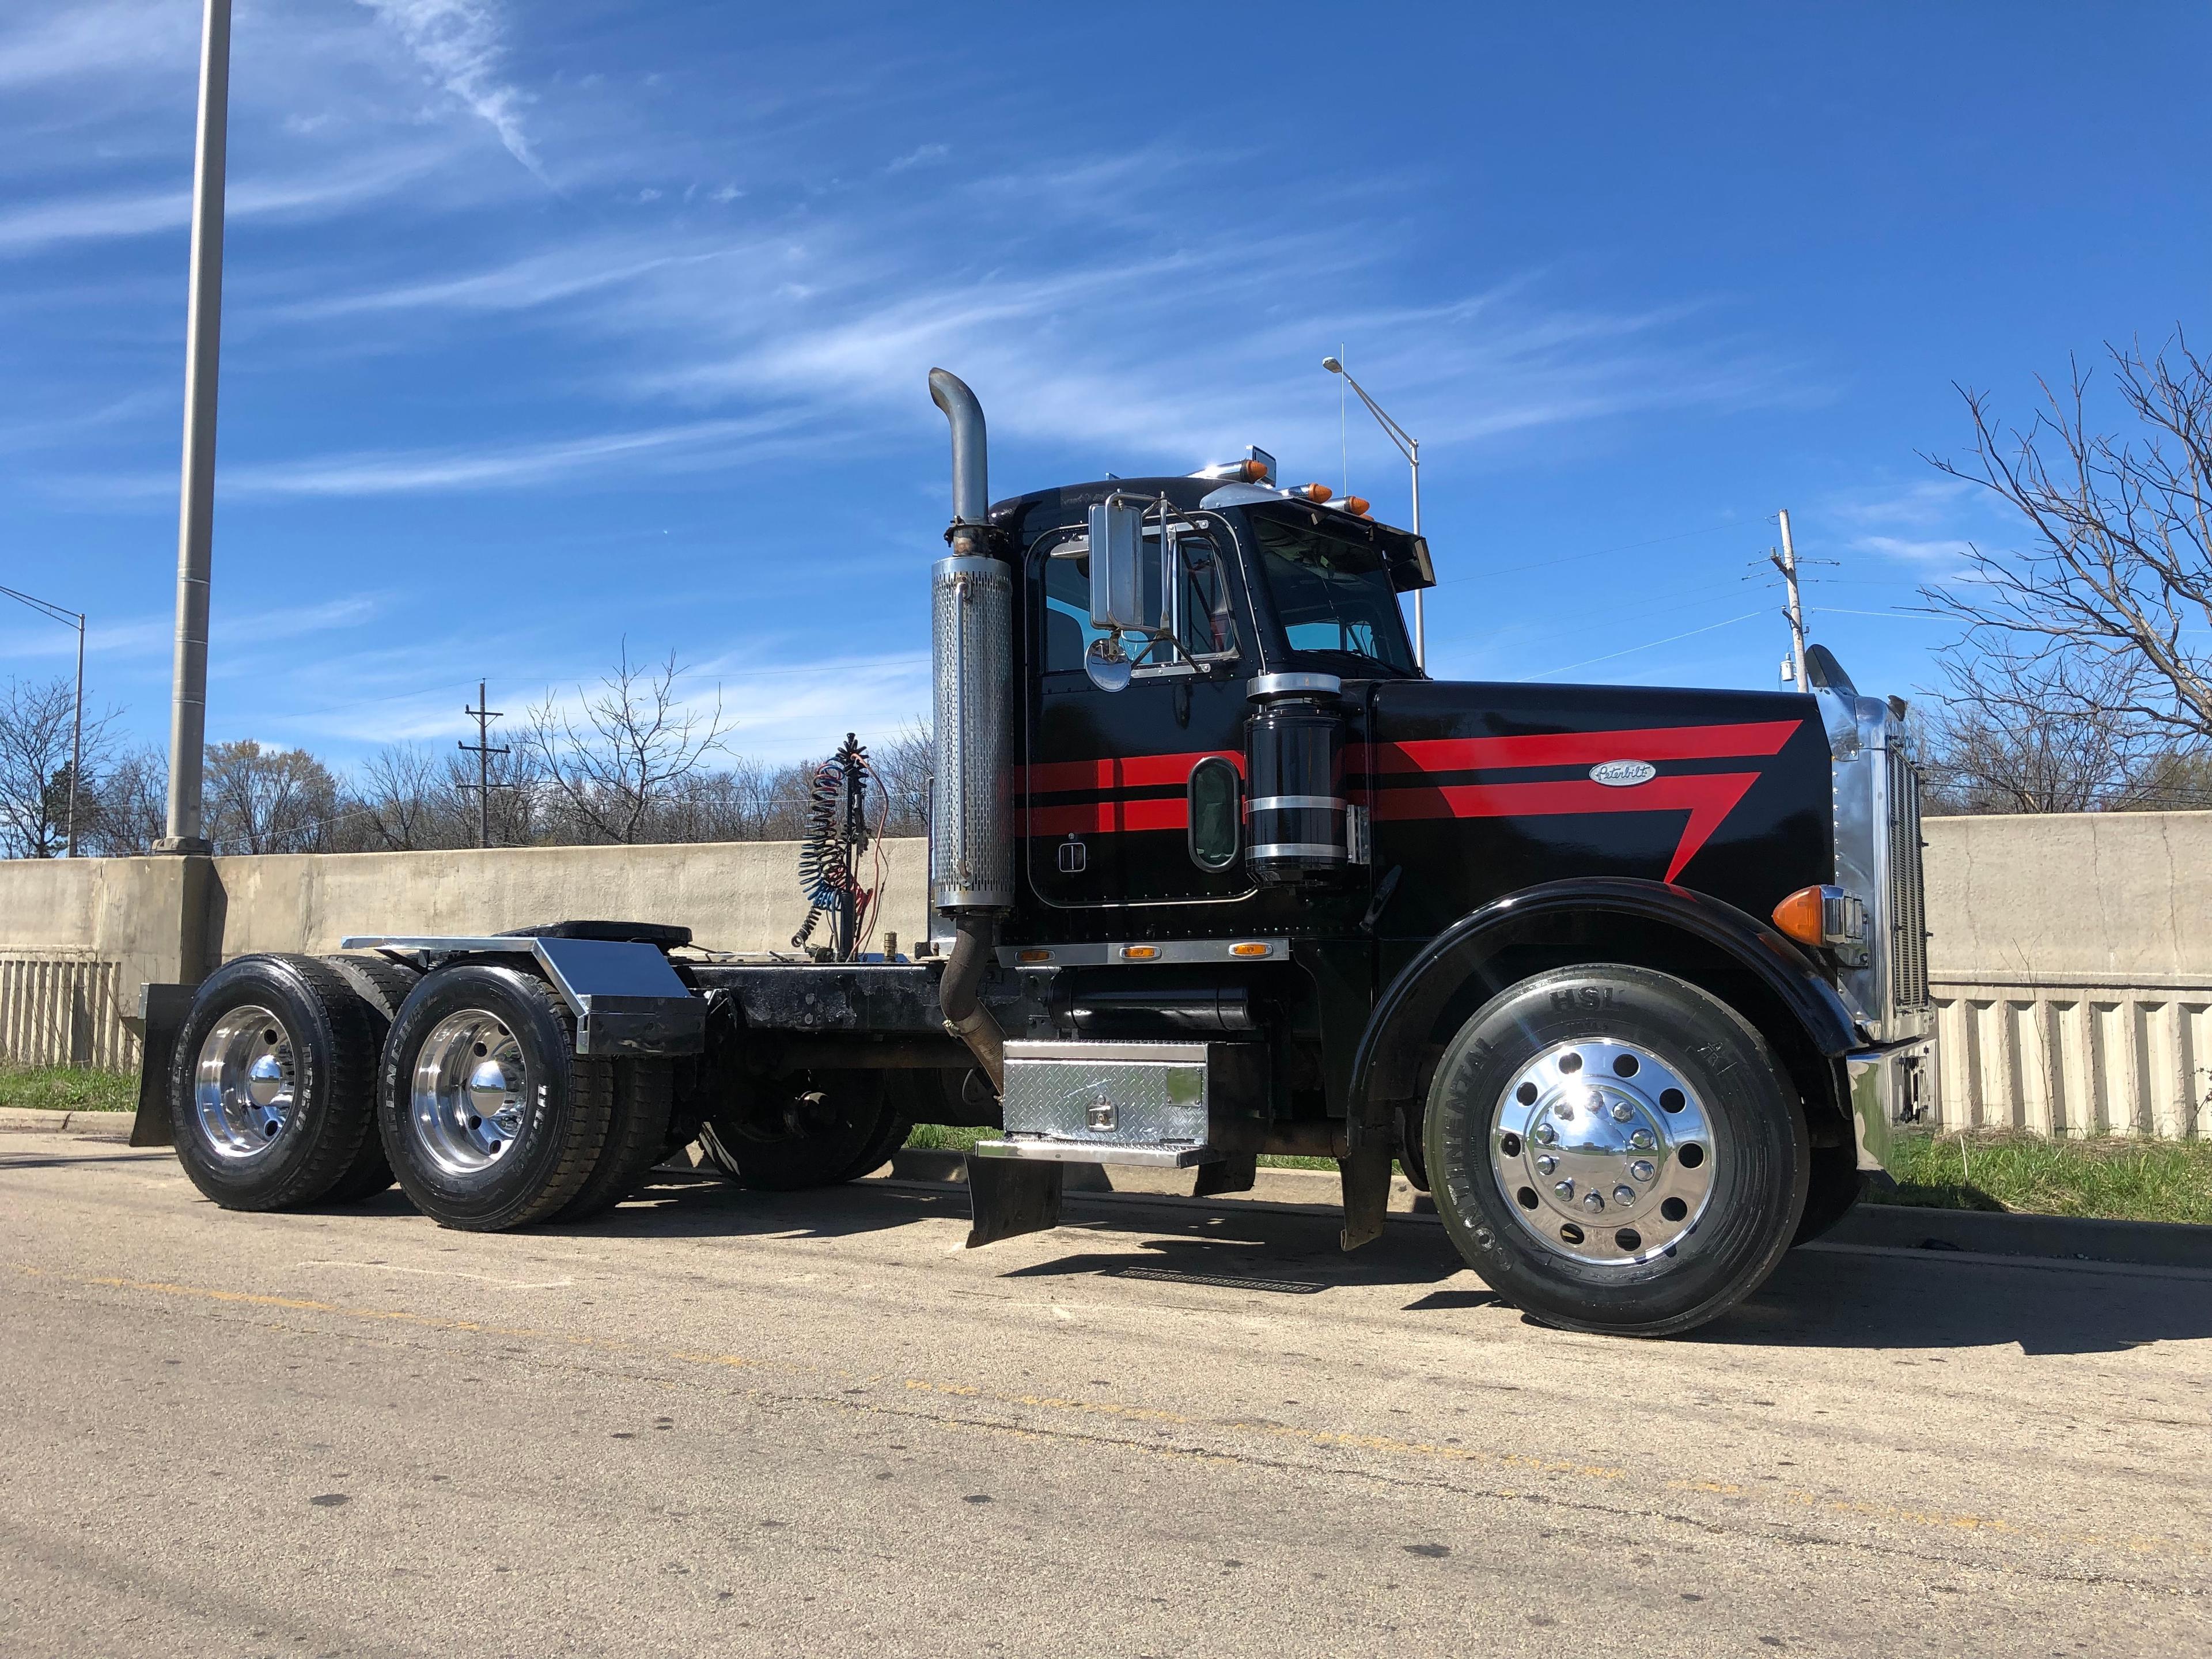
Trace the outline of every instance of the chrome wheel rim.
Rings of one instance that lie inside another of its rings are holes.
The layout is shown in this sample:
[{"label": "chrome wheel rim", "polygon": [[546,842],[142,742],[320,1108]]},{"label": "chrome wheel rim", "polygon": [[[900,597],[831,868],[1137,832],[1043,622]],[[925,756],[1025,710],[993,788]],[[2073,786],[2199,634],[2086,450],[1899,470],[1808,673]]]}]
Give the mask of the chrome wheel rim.
[{"label": "chrome wheel rim", "polygon": [[464,1179],[482,1175],[513,1152],[526,1103],[527,1078],[519,1043],[499,1017],[483,1010],[465,1010],[448,1017],[434,1028],[418,1051],[411,1079],[410,1122],[411,1134],[428,1159],[446,1175]]},{"label": "chrome wheel rim", "polygon": [[282,1022],[267,1008],[249,1004],[226,1012],[202,1042],[195,1066],[192,1098],[202,1139],[216,1158],[236,1165],[266,1158],[294,1117],[297,1082],[294,1043]]},{"label": "chrome wheel rim", "polygon": [[1518,1069],[1502,1092],[1491,1138],[1491,1165],[1507,1206],[1524,1232],[1553,1253],[1586,1265],[1627,1266],[1665,1254],[1696,1229],[1710,1203],[1717,1163],[1713,1124],[1697,1091],[1666,1059],[1646,1047],[1614,1039],[1589,1039],[1553,1044]]}]

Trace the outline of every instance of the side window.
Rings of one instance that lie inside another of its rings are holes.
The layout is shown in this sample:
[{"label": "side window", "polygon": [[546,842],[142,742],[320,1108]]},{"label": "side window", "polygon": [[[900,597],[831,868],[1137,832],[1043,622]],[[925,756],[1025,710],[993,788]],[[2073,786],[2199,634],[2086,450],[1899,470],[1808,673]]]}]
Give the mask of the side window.
[{"label": "side window", "polygon": [[1238,637],[1228,584],[1215,544],[1205,536],[1178,537],[1182,582],[1177,618],[1179,642],[1185,655],[1203,658],[1237,651]]},{"label": "side window", "polygon": [[1241,781],[1235,766],[1228,760],[1215,756],[1198,762],[1188,777],[1188,847],[1193,861],[1206,871],[1222,871],[1236,860],[1241,847]]},{"label": "side window", "polygon": [[1083,672],[1085,653],[1091,641],[1104,635],[1090,623],[1089,559],[1052,553],[1043,558],[1043,672]]}]

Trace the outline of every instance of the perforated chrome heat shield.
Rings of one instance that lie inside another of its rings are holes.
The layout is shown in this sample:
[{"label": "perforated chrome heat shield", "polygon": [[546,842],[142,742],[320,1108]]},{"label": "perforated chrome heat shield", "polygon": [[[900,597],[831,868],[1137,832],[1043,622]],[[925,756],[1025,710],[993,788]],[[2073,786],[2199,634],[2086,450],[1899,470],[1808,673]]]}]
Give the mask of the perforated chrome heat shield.
[{"label": "perforated chrome heat shield", "polygon": [[1012,720],[1012,576],[1006,563],[990,557],[955,556],[936,562],[932,569],[935,761],[931,820],[931,882],[933,902],[940,910],[997,910],[1011,908],[1014,900],[1013,842],[1007,771]]}]

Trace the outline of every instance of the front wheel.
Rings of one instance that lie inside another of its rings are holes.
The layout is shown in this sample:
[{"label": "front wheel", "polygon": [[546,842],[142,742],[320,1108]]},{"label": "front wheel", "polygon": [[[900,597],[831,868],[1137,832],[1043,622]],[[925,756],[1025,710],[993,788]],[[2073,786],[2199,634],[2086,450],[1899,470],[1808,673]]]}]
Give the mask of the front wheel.
[{"label": "front wheel", "polygon": [[1789,1246],[1806,1202],[1811,1151],[1797,1094],[1767,1043],[1738,1013],[1698,988],[1654,969],[1599,963],[1540,974],[1507,989],[1472,1016],[1445,1051],[1426,1100],[1425,1151],[1439,1212],[1461,1255],[1486,1281],[1537,1319],[1567,1329],[1663,1336],[1711,1320],[1764,1282]]}]

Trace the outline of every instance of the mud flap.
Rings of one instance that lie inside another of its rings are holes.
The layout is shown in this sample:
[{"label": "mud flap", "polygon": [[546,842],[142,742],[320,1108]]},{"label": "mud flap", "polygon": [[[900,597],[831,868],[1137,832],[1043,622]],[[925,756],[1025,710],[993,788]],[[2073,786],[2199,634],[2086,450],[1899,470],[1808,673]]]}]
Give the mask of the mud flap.
[{"label": "mud flap", "polygon": [[1059,1163],[970,1156],[966,1157],[966,1178],[972,1205],[972,1225],[965,1247],[972,1249],[1027,1233],[1050,1229],[1059,1224],[1066,1166]]},{"label": "mud flap", "polygon": [[1382,1236],[1388,1209],[1394,1151],[1388,1136],[1370,1129],[1346,1157],[1339,1158],[1345,1222],[1340,1238],[1341,1248],[1346,1252]]},{"label": "mud flap", "polygon": [[181,983],[149,982],[142,984],[139,1014],[133,1024],[140,1039],[142,1060],[137,1105],[128,1144],[134,1147],[157,1147],[174,1145],[167,1088],[176,1038],[191,1005],[196,987]]}]

